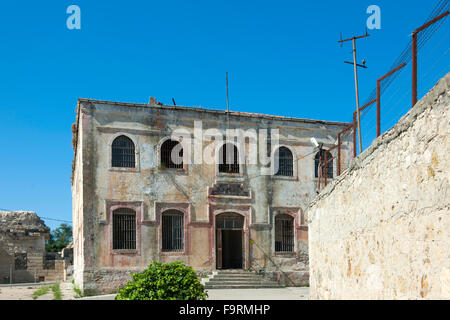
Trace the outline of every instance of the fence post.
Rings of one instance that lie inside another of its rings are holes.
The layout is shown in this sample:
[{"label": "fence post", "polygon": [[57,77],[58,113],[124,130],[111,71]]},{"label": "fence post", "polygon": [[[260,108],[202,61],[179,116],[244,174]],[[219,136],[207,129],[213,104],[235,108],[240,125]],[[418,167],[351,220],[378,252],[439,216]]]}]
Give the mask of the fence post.
[{"label": "fence post", "polygon": [[413,108],[417,101],[417,33],[413,31],[412,36],[412,108]]},{"label": "fence post", "polygon": [[340,175],[341,167],[341,134],[339,131],[338,136],[338,141],[337,159],[337,174]]},{"label": "fence post", "polygon": [[377,83],[376,93],[377,95],[377,100],[376,119],[377,123],[376,124],[376,136],[379,137],[380,135],[380,99],[381,95],[380,90],[381,82],[378,78]]},{"label": "fence post", "polygon": [[353,156],[355,159],[356,155],[356,114],[354,111],[353,116]]},{"label": "fence post", "polygon": [[419,33],[430,26],[448,15],[450,12],[448,10],[431,20],[426,23],[412,32],[412,108],[417,102],[417,38]]}]

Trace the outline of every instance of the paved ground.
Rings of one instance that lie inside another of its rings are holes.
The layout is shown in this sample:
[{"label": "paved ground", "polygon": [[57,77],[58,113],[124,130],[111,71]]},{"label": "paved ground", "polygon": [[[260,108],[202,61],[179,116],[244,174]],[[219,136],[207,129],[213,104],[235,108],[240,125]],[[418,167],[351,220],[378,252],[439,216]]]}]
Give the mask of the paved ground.
[{"label": "paved ground", "polygon": [[[208,289],[208,293],[209,295],[208,300],[309,300],[309,287],[288,287],[286,288],[272,288],[250,289]],[[114,300],[115,294],[105,295],[81,298],[80,300]]]},{"label": "paved ground", "polygon": [[[208,300],[309,300],[309,287],[288,287],[286,288],[272,288],[250,289],[209,289],[208,292],[209,295]],[[43,287],[53,285],[51,284],[36,285],[32,284],[31,285],[17,286],[0,286],[0,300],[32,300],[33,293]],[[67,281],[68,282],[61,282],[60,287],[63,300],[70,300],[75,299],[76,294],[74,292],[72,283]],[[116,294],[112,294],[106,295],[80,298],[76,300],[114,300]],[[39,296],[36,300],[53,300],[54,298],[53,292],[50,290],[46,294]]]},{"label": "paved ground", "polygon": [[208,289],[208,296],[209,294],[208,300],[309,300],[309,287],[288,287],[286,288],[272,288],[250,289]]},{"label": "paved ground", "polygon": [[[0,286],[0,300],[33,300],[32,294],[41,288],[48,286],[52,286],[54,284],[41,284],[39,285],[31,284],[28,285],[20,286]],[[75,293],[71,282],[60,282],[60,288],[63,300],[70,300],[75,299]],[[40,296],[35,300],[53,300],[54,296],[52,290],[50,290],[45,294]]]}]

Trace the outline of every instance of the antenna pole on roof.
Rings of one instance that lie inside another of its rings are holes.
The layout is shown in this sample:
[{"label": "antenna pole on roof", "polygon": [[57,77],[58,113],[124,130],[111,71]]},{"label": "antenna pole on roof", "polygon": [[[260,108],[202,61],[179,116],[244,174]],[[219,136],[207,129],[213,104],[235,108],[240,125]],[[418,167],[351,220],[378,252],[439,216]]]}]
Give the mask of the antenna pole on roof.
[{"label": "antenna pole on roof", "polygon": [[227,112],[229,112],[229,101],[228,86],[228,72],[226,72],[226,83],[227,99]]}]

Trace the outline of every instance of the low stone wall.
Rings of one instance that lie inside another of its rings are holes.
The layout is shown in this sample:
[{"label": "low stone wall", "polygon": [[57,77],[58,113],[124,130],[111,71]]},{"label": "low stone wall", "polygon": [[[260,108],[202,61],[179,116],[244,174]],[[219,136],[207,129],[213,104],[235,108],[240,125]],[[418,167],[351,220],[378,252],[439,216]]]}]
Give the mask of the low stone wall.
[{"label": "low stone wall", "polygon": [[92,295],[105,294],[110,294],[117,293],[119,288],[124,287],[128,282],[132,280],[131,273],[141,272],[145,269],[127,269],[125,270],[108,268],[98,269],[99,270],[89,271],[85,270],[83,275],[84,277],[83,283],[84,285],[83,289],[83,294],[88,296]]},{"label": "low stone wall", "polygon": [[370,147],[351,163],[351,167],[324,189],[310,205],[307,211],[309,225],[310,293],[311,299],[450,299],[450,198],[449,193],[450,107],[450,72],[390,130],[374,141]]},{"label": "low stone wall", "polygon": [[309,286],[309,270],[304,270],[302,271],[278,271],[266,272],[264,275],[269,279],[274,280],[284,286],[289,287],[302,287]]}]

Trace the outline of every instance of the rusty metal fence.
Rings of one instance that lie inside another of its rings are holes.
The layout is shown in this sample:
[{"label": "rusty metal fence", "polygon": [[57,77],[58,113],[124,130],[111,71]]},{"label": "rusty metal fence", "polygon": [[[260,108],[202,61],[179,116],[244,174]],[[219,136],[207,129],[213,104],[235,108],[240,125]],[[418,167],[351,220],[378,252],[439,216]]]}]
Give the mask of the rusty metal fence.
[{"label": "rusty metal fence", "polygon": [[[373,140],[389,129],[411,108],[417,103],[418,96],[424,96],[432,87],[435,83],[449,71],[450,63],[449,51],[450,33],[447,18],[449,14],[449,0],[440,0],[429,15],[424,24],[411,31],[411,39],[405,48],[387,71],[377,79],[375,88],[369,95],[360,108],[360,125],[364,143],[361,150],[369,147]],[[353,157],[357,157],[357,112],[353,111],[351,124],[338,133],[336,145],[321,151],[327,151],[319,158],[318,185],[319,190],[326,186],[329,181],[329,163],[337,162],[336,175],[342,174],[342,159],[341,154],[342,142],[352,134]],[[437,41],[431,42],[431,37],[440,29],[445,31],[437,35]],[[410,102],[406,101],[408,94],[412,95]],[[430,41],[432,46],[424,47]],[[333,152],[334,156],[328,156]],[[406,72],[409,68],[410,73]]]}]

